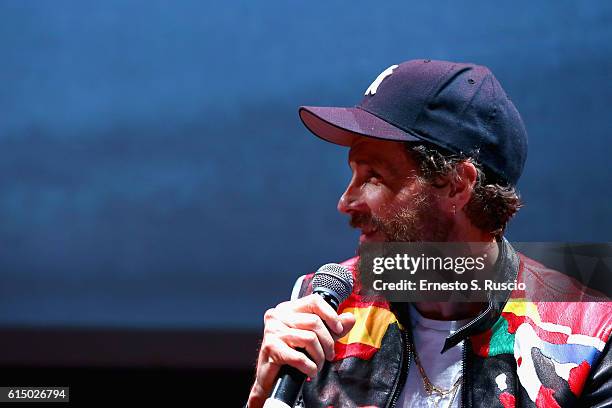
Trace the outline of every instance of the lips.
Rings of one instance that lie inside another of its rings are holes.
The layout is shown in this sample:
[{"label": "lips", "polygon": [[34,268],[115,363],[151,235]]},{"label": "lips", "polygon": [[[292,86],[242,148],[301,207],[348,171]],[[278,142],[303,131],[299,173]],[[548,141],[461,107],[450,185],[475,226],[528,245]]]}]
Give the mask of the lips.
[{"label": "lips", "polygon": [[365,214],[357,214],[352,216],[349,223],[351,227],[361,230],[361,234],[359,238],[359,242],[362,243],[366,241],[377,241],[384,240],[384,234],[381,233],[374,223],[372,223],[372,218]]},{"label": "lips", "polygon": [[378,230],[374,229],[362,229],[362,232],[359,238],[359,242],[362,243],[370,241],[378,241],[380,240],[377,233],[379,232]]}]

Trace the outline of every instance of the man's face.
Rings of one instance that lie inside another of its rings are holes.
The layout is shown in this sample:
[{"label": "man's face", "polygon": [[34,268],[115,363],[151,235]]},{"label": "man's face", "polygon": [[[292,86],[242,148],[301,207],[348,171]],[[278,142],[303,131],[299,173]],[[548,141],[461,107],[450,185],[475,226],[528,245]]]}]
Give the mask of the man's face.
[{"label": "man's face", "polygon": [[403,144],[399,142],[384,141],[363,137],[356,137],[349,153],[349,165],[352,171],[352,179],[338,202],[338,210],[351,216],[350,225],[361,230],[360,243],[371,241],[418,241],[439,242],[446,241],[453,224],[452,217],[440,209],[438,190],[418,177],[418,171],[415,163],[409,156]]}]

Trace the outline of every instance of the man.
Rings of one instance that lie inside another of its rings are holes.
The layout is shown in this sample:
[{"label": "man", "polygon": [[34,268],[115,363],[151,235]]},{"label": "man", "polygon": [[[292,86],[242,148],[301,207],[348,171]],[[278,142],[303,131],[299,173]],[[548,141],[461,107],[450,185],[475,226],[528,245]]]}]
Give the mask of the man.
[{"label": "man", "polygon": [[[487,303],[439,303],[391,304],[362,297],[358,284],[336,313],[319,296],[310,294],[312,274],[299,279],[296,288],[298,296],[266,312],[264,334],[248,407],[261,408],[282,365],[292,365],[310,377],[303,386],[301,404],[307,407],[503,407],[612,406],[612,356],[608,339],[612,329],[612,304],[598,301],[557,303],[537,302],[507,302],[518,294],[498,291]],[[361,229],[360,243],[374,241],[475,242],[490,243],[489,260],[504,281],[521,280],[541,283],[558,275],[516,252],[502,236],[507,223],[522,205],[515,188],[525,163],[528,137],[519,114],[492,73],[486,67],[445,61],[415,60],[388,67],[367,89],[361,104],[353,108],[302,107],[298,113],[308,129],[326,141],[350,147],[349,160],[352,177],[338,204],[338,210],[350,216],[351,226]],[[351,269],[357,269],[357,257],[343,263]],[[305,348],[308,356],[294,349]]]}]

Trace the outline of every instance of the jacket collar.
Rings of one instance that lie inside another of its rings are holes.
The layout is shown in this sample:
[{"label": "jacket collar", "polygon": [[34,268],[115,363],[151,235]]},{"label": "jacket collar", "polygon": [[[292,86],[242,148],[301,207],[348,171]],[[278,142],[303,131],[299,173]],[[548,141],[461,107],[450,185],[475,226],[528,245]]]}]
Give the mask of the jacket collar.
[{"label": "jacket collar", "polygon": [[[463,340],[475,334],[483,332],[492,327],[499,318],[503,309],[511,294],[511,290],[499,291],[489,292],[488,297],[488,304],[485,310],[464,326],[446,338],[442,353],[451,348]],[[498,242],[499,250],[498,258],[495,265],[497,280],[500,282],[511,282],[517,279],[520,261],[517,253],[506,239],[502,237]],[[406,327],[410,327],[410,322],[408,309],[405,304],[395,304],[390,305],[400,321]]]},{"label": "jacket collar", "polygon": [[[480,314],[456,332],[446,338],[442,353],[454,346],[466,338],[475,334],[483,332],[492,327],[499,318],[504,307],[511,295],[511,290],[499,291],[489,292],[488,297],[489,299],[487,308]],[[496,274],[500,282],[511,282],[517,279],[520,261],[518,255],[514,249],[506,239],[502,237],[499,241],[499,254],[496,263]]]}]

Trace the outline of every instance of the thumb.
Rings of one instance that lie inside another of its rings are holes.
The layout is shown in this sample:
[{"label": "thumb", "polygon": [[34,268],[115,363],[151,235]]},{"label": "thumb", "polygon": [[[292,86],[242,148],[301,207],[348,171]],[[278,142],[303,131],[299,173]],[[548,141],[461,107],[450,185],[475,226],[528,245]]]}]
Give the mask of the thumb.
[{"label": "thumb", "polygon": [[342,332],[338,335],[338,338],[341,338],[345,336],[354,326],[355,322],[355,318],[353,314],[349,312],[346,312],[339,315],[338,318],[339,319],[341,323],[343,328]]}]

